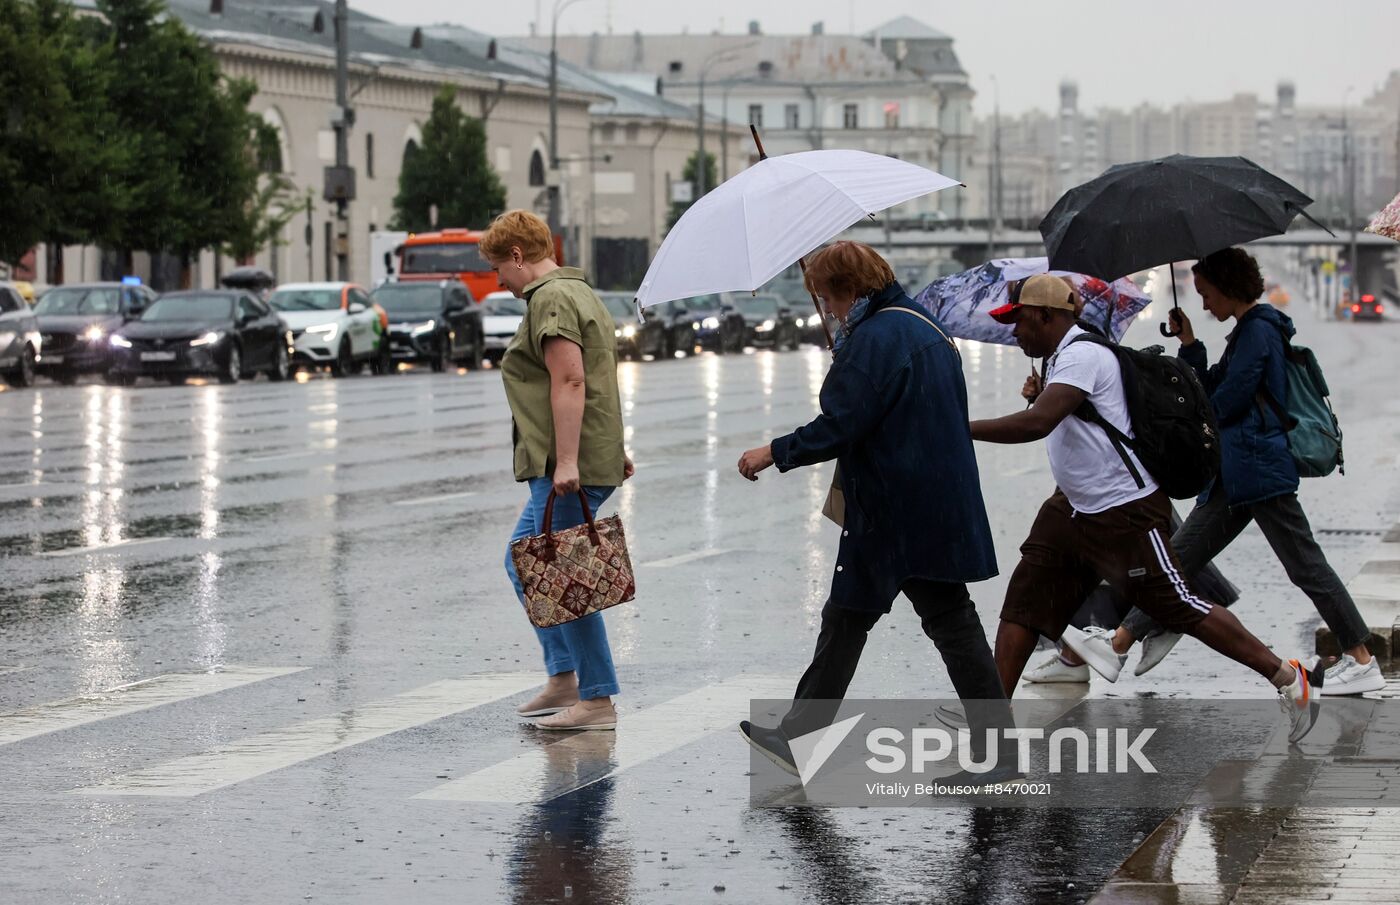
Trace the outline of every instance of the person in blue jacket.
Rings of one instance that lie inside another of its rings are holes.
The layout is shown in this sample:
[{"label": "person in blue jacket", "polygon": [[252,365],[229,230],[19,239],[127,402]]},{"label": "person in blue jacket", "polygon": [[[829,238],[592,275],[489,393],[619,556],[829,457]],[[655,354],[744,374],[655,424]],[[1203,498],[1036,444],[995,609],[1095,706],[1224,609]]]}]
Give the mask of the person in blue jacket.
[{"label": "person in blue jacket", "polygon": [[983,627],[965,584],[993,577],[998,572],[968,421],[967,395],[958,350],[942,328],[908,297],[885,260],[869,246],[841,240],[807,259],[806,287],[841,321],[832,364],[820,392],[821,414],[806,425],[742,455],[737,467],[751,481],[771,465],[783,472],[836,459],[845,508],[838,555],[812,662],[798,683],[793,707],[776,730],[741,723],[741,730],[752,745],[788,772],[797,774],[788,740],[829,725],[852,679],[869,632],[901,591],[910,599],[927,636],[932,639],[974,726],[974,744],[986,737],[980,728],[1010,727],[1009,711]]},{"label": "person in blue jacket", "polygon": [[[1317,544],[1297,496],[1299,475],[1289,449],[1286,428],[1268,399],[1287,404],[1286,346],[1296,331],[1290,318],[1260,299],[1265,286],[1256,260],[1241,248],[1228,248],[1203,258],[1193,266],[1194,281],[1205,310],[1221,322],[1234,317],[1237,324],[1218,363],[1209,367],[1205,345],[1196,338],[1189,318],[1177,308],[1171,315],[1181,343],[1179,357],[1195,369],[1210,395],[1221,433],[1222,463],[1220,476],[1204,493],[1172,542],[1186,575],[1192,575],[1221,552],[1252,522],[1257,524],[1293,583],[1307,594],[1345,653],[1325,674],[1322,695],[1354,694],[1384,688],[1384,678],[1366,646],[1370,631],[1344,585]],[[1124,654],[1138,638],[1145,641],[1140,674],[1158,663],[1182,636],[1164,631],[1140,610],[1133,610],[1114,633],[1091,628],[1082,643]]]}]

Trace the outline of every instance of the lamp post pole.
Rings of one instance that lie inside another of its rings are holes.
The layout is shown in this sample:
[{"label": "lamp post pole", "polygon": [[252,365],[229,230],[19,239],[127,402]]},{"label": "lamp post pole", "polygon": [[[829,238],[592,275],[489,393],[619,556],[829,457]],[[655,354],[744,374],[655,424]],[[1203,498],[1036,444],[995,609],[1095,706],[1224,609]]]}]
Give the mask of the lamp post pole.
[{"label": "lamp post pole", "polygon": [[549,161],[550,171],[547,175],[546,188],[548,202],[547,221],[552,236],[559,235],[561,230],[561,207],[559,171],[560,157],[558,143],[558,74],[557,29],[560,16],[564,10],[579,0],[556,0],[552,12],[550,37],[548,118],[549,138]]},{"label": "lamp post pole", "polygon": [[704,100],[705,77],[706,71],[702,66],[699,78],[697,116],[698,149],[695,176],[695,199],[697,203],[707,190],[706,181],[707,172],[705,153]]}]

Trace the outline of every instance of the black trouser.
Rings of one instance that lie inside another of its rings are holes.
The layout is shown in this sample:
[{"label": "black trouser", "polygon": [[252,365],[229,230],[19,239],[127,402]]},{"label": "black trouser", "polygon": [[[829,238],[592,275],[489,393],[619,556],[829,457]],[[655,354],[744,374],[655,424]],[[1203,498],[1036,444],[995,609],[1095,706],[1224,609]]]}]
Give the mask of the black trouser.
[{"label": "black trouser", "polygon": [[[1370,632],[1345,585],[1329,564],[1313,536],[1306,516],[1294,492],[1250,504],[1230,505],[1218,480],[1206,502],[1197,504],[1171,542],[1185,575],[1196,575],[1201,568],[1225,550],[1252,521],[1258,526],[1292,582],[1308,596],[1344,652],[1368,640]],[[1121,624],[1136,640],[1161,628],[1150,616],[1135,608]]]},{"label": "black trouser", "polygon": [[[923,631],[934,643],[943,660],[959,698],[965,701],[974,750],[981,752],[986,728],[1003,728],[1012,726],[1010,711],[980,619],[964,584],[911,579],[901,587],[921,620]],[[790,739],[832,724],[852,679],[868,635],[883,613],[837,607],[828,602],[822,612],[822,622],[813,659],[797,686],[793,706],[782,722],[783,733]]]}]

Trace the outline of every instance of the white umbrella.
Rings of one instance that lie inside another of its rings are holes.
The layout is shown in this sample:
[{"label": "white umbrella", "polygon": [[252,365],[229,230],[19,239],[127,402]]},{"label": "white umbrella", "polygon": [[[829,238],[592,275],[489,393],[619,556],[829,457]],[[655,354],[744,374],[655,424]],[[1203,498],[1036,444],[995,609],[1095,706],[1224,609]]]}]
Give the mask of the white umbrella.
[{"label": "white umbrella", "polygon": [[726,291],[756,290],[790,266],[866,216],[920,196],[961,184],[956,180],[892,157],[852,150],[816,150],[765,158],[707,194],[686,211],[663,241],[636,294],[640,308],[675,299]]}]

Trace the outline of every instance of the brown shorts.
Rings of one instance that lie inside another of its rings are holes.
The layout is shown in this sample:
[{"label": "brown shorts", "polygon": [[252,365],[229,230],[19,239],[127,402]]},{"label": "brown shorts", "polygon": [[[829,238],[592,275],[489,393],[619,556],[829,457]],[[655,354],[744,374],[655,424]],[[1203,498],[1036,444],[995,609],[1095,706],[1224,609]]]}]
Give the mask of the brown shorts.
[{"label": "brown shorts", "polygon": [[1161,490],[1145,498],[1093,514],[1075,513],[1064,494],[1057,489],[1041,508],[1021,549],[1022,556],[1010,580],[1000,619],[1029,627],[1052,639],[1058,639],[1083,600],[1101,580],[1168,630],[1187,633],[1209,613],[1213,605],[1195,594],[1181,575],[1179,564],[1170,544],[1170,501]]}]

